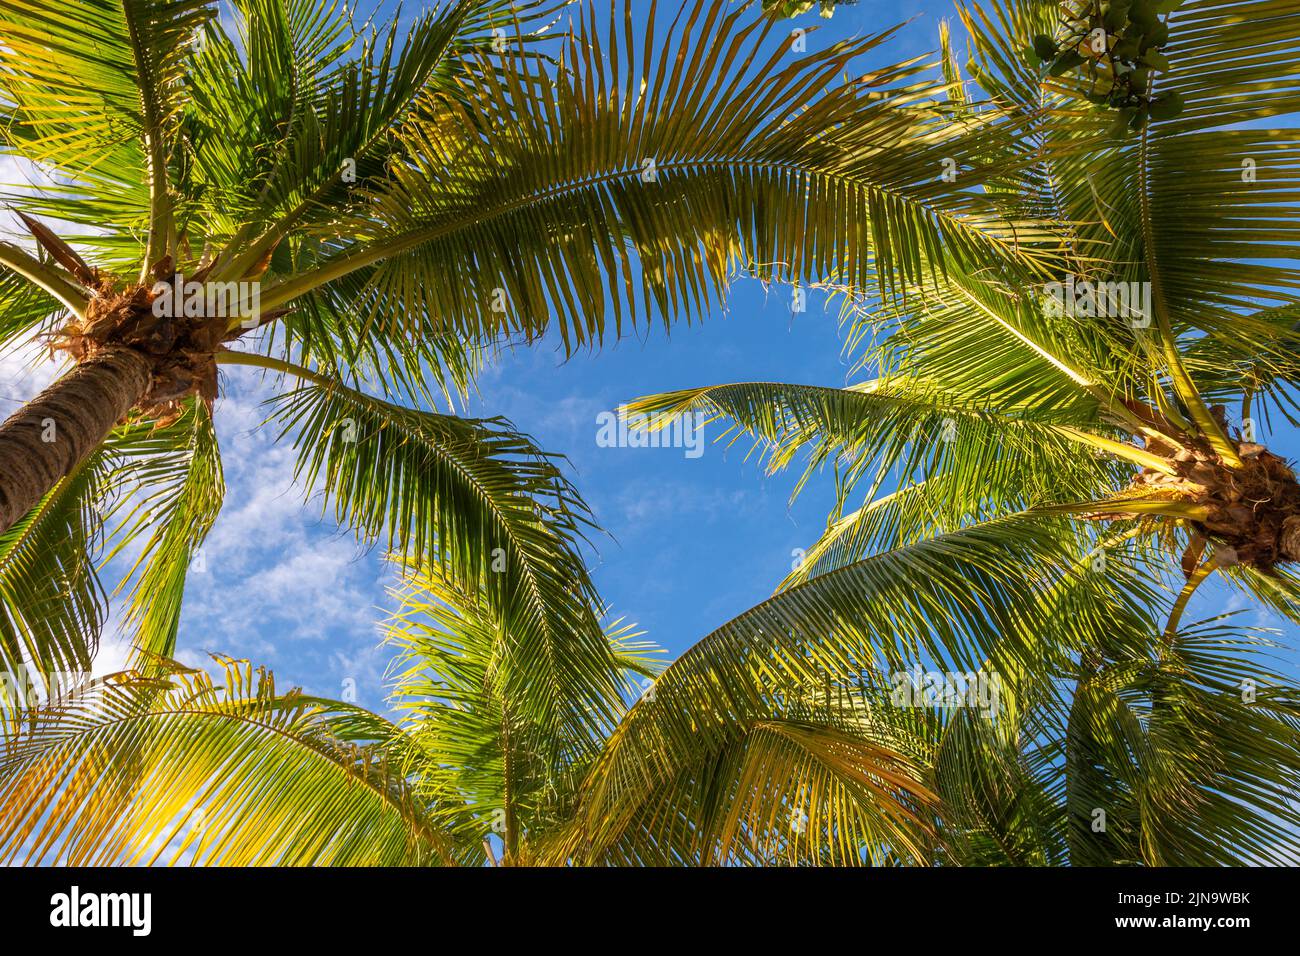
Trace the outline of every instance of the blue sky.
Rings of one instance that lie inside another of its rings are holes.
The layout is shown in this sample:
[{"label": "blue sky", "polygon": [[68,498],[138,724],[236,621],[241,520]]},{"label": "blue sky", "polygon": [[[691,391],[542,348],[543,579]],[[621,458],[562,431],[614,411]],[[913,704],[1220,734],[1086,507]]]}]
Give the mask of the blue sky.
[{"label": "blue sky", "polygon": [[[831,478],[815,483],[792,505],[789,500],[795,475],[766,476],[747,454],[748,444],[714,445],[720,428],[707,433],[703,456],[691,458],[674,448],[598,448],[597,415],[633,398],[654,392],[727,381],[772,380],[838,385],[848,381],[836,315],[814,294],[805,313],[792,313],[789,289],[740,279],[727,306],[694,325],[654,331],[566,361],[554,341],[505,354],[481,375],[471,414],[507,417],[548,450],[569,456],[574,478],[606,532],[592,561],[596,583],[615,614],[637,623],[674,656],[722,623],[766,597],[790,568],[794,549],[809,545],[820,535],[831,500]],[[228,368],[216,415],[229,492],[226,503],[187,591],[177,657],[202,667],[209,651],[245,657],[274,669],[280,687],[300,686],[312,693],[339,697],[354,688],[359,704],[383,709],[386,652],[377,625],[391,605],[385,588],[394,582],[378,551],[367,551],[323,514],[322,502],[293,482],[294,452],[288,443],[277,444],[258,403],[274,391],[256,369]],[[808,38],[810,48],[918,17],[871,62],[897,61],[937,46],[938,21],[953,12],[947,0],[889,3],[862,2],[840,8],[829,23],[810,12],[793,25],[822,27]],[[0,359],[0,397],[10,409],[58,372],[49,362],[30,368],[31,355],[11,354]],[[1201,618],[1230,607],[1223,590],[1204,589],[1192,611]],[[122,643],[108,640],[96,670],[110,670],[125,657]],[[1280,454],[1293,455],[1294,433],[1272,437]]]}]

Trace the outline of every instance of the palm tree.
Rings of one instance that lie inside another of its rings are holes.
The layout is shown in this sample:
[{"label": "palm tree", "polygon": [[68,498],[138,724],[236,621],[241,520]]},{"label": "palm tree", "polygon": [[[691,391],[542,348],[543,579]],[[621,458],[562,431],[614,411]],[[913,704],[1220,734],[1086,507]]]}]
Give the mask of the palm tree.
[{"label": "palm tree", "polygon": [[[217,517],[224,491],[213,420],[223,364],[249,365],[296,382],[273,399],[269,422],[297,447],[299,475],[364,542],[384,544],[414,581],[437,581],[480,629],[466,636],[467,681],[478,670],[500,753],[501,795],[474,798],[503,808],[506,858],[542,853],[540,819],[565,818],[564,839],[579,839],[577,800],[522,790],[517,753],[574,781],[622,713],[628,658],[599,622],[604,612],[579,555],[593,518],[556,461],[503,420],[471,420],[436,409],[460,398],[493,349],[555,329],[570,353],[642,325],[703,315],[737,270],[769,280],[812,282],[830,261],[887,262],[900,281],[920,281],[921,261],[892,248],[947,250],[954,262],[1033,257],[975,173],[960,191],[934,179],[943,157],[974,167],[967,134],[982,126],[978,148],[1012,136],[1012,124],[992,115],[955,128],[916,61],[840,78],[886,36],[797,49],[778,19],[692,0],[676,14],[664,40],[655,26],[583,7],[573,30],[548,40],[549,5],[460,0],[379,35],[341,5],[295,0],[238,0],[222,6],[198,0],[17,0],[0,10],[0,102],[4,149],[55,176],[60,188],[9,197],[37,245],[0,244],[0,337],[6,345],[40,334],[75,367],[0,426],[0,652],[3,658],[5,853],[39,860],[50,849],[70,860],[139,858],[173,846],[183,820],[206,815],[201,859],[217,862],[379,862],[475,859],[483,839],[459,840],[468,784],[423,783],[387,722],[352,708],[276,693],[272,682],[233,662],[220,683],[172,663],[188,567]],[[88,669],[108,605],[98,573],[104,561],[126,561],[127,623],[135,649],[128,671],[101,685],[61,687],[59,675]],[[428,749],[468,753],[471,739]],[[49,699],[27,699],[28,686],[45,684]]]},{"label": "palm tree", "polygon": [[[1295,862],[1300,831],[1300,685],[1271,666],[1268,635],[1223,616],[1191,624],[1183,620],[1195,589],[1218,576],[1256,606],[1300,623],[1300,487],[1290,464],[1265,445],[1265,423],[1279,417],[1294,426],[1300,279],[1295,269],[1295,182],[1300,169],[1300,130],[1277,126],[1300,113],[1299,12],[1266,2],[1072,3],[984,0],[959,8],[971,47],[972,95],[945,40],[945,66],[961,116],[1006,109],[1025,120],[1018,173],[995,187],[1036,219],[1056,223],[1060,270],[1048,283],[1005,259],[973,270],[953,263],[903,291],[839,282],[858,362],[848,387],[762,383],[714,385],[640,399],[627,410],[659,425],[682,413],[720,417],[755,440],[773,470],[804,461],[803,482],[833,462],[840,502],[824,533],[771,599],[707,637],[687,655],[712,654],[711,674],[810,667],[832,686],[853,685],[866,669],[878,690],[909,670],[989,674],[1003,690],[997,715],[948,707],[920,762],[943,811],[935,827],[958,862],[1189,865]],[[603,758],[612,768],[646,759],[645,743],[618,743]],[[640,796],[602,797],[591,812],[608,817]],[[684,735],[663,748],[685,764],[700,753]],[[761,681],[727,694],[761,705]],[[1133,80],[1123,57],[1161,63]]]},{"label": "palm tree", "polygon": [[[0,426],[0,664],[8,675],[87,669],[108,607],[96,567],[104,556],[128,560],[130,636],[142,653],[172,654],[187,570],[217,516],[225,492],[212,419],[221,365],[257,366],[285,382],[269,418],[298,449],[300,477],[320,488],[339,523],[486,596],[555,667],[579,666],[580,646],[604,659],[594,593],[576,550],[591,518],[557,463],[503,420],[470,420],[436,410],[464,396],[475,371],[494,349],[556,330],[569,353],[649,323],[700,316],[721,294],[733,269],[778,280],[805,279],[847,247],[866,250],[895,236],[965,253],[1002,240],[994,209],[976,190],[939,192],[915,158],[963,148],[933,113],[913,109],[919,65],[886,66],[850,83],[837,78],[883,37],[794,51],[777,19],[691,0],[661,42],[651,24],[643,42],[628,15],[600,23],[595,6],[576,11],[576,30],[550,38],[553,4],[457,0],[380,33],[338,3],[279,0],[16,0],[0,10],[0,125],[4,153],[44,169],[60,185],[8,197],[35,239],[35,250],[0,241],[0,345],[42,337],[74,367]],[[45,223],[57,220],[78,236],[75,248]]]},{"label": "palm tree", "polygon": [[[622,223],[672,313],[736,262],[774,279],[829,282],[853,297],[852,341],[871,377],[847,388],[759,384],[706,387],[643,400],[629,409],[663,422],[689,408],[727,415],[766,446],[772,465],[836,463],[843,499],[824,536],[771,598],[705,637],[657,677],[653,655],[618,623],[591,629],[604,610],[589,591],[562,605],[564,641],[547,641],[534,609],[493,577],[425,553],[449,534],[439,526],[419,549],[395,539],[405,583],[387,631],[402,651],[394,672],[397,724],[348,705],[277,691],[269,675],[226,661],[222,682],[159,658],[28,712],[0,750],[0,850],[8,859],[104,862],[181,858],[208,863],[863,863],[982,864],[1283,862],[1294,857],[1300,753],[1298,689],[1267,666],[1267,638],[1230,621],[1182,622],[1193,588],[1217,573],[1273,609],[1298,619],[1289,535],[1294,475],[1216,407],[1248,393],[1247,418],[1285,413],[1294,370],[1295,277],[1285,261],[1297,136],[1257,122],[1297,111],[1285,64],[1300,18],[1268,0],[1243,5],[1191,0],[1170,18],[1169,67],[1157,82],[1181,93],[1182,113],[1144,110],[1136,132],[1115,131],[1118,106],[1082,107],[1102,66],[1093,61],[1045,81],[1030,38],[1071,39],[1054,6],[1032,0],[988,0],[961,10],[982,100],[972,99],[945,41],[942,80],[890,67],[842,95],[864,113],[833,123],[830,103],[785,116],[764,134],[806,122],[821,132],[791,150],[843,177],[803,181],[797,226],[790,205],[730,206],[753,188],[730,172],[725,191],[699,169],[701,197],[683,182],[659,216],[687,211],[701,259],[674,258],[638,241],[641,218]],[[1044,291],[1065,280],[1151,283],[1152,313],[1080,318]],[[573,542],[587,515],[555,474],[553,504],[526,540]],[[914,705],[913,669],[972,675],[978,693]],[[627,102],[588,96],[583,129],[626,130]],[[387,464],[377,457],[341,470],[369,501]],[[555,77],[606,77],[575,43]],[[324,365],[310,382],[320,402],[351,394]],[[309,435],[335,419],[302,401],[290,422]],[[717,125],[728,107],[689,130],[736,150]],[[333,449],[312,446],[310,474],[334,475]],[[563,329],[577,325],[563,295],[547,298]],[[1244,158],[1273,173],[1238,189]],[[722,75],[688,51],[678,60],[703,78]],[[367,304],[397,293],[368,276]],[[586,83],[573,80],[555,108],[570,106]],[[1167,594],[1175,560],[1190,576]],[[700,49],[728,58],[727,44],[700,40]],[[430,414],[384,404],[393,419]],[[779,244],[787,259],[751,250]]]}]

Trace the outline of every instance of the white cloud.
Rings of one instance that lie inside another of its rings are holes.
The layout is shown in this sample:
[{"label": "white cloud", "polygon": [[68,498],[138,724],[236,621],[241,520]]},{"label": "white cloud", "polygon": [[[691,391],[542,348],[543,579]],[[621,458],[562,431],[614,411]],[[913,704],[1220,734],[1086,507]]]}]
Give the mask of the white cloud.
[{"label": "white cloud", "polygon": [[383,614],[385,571],[377,556],[366,551],[350,533],[336,529],[331,515],[323,515],[319,497],[306,502],[304,488],[293,480],[296,453],[288,440],[277,442],[277,425],[261,426],[267,412],[260,402],[273,391],[257,370],[237,369],[226,376],[226,391],[215,410],[227,486],[226,503],[204,547],[204,571],[190,575],[177,653],[185,663],[202,664],[208,651],[230,654],[272,667],[281,686],[301,685],[325,696],[339,696],[343,678],[354,678],[361,703],[379,706],[384,655],[376,656],[376,622]]},{"label": "white cloud", "polygon": [[3,408],[5,417],[41,391],[67,370],[69,364],[61,358],[51,359],[48,348],[41,342],[29,339],[18,343],[0,353],[0,404]]}]

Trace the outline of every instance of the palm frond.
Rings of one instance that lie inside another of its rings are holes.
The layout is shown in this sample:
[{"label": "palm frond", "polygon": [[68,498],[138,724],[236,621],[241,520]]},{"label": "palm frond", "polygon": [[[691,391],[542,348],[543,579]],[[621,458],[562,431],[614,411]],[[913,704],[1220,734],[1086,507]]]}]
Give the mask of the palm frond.
[{"label": "palm frond", "polygon": [[590,512],[553,459],[502,420],[474,420],[400,407],[332,383],[305,385],[276,398],[273,418],[300,448],[298,474],[309,488],[320,484],[339,522],[353,527],[364,542],[380,542],[418,567],[436,569],[469,594],[481,592],[524,658],[537,669],[517,705],[545,724],[560,717],[554,706],[566,689],[597,711],[604,706],[596,689],[611,681],[612,663],[597,615],[601,606],[577,549],[591,523]]},{"label": "palm frond", "polygon": [[[744,23],[744,13],[693,1],[682,8],[663,50],[654,49],[655,24],[638,27],[650,41],[642,45],[613,15],[607,32],[591,21],[568,43],[561,67],[541,82],[517,73],[486,74],[455,120],[464,135],[448,137],[439,128],[415,123],[403,133],[406,163],[374,191],[353,227],[360,242],[323,261],[319,268],[270,287],[265,302],[276,307],[319,287],[368,269],[355,306],[368,321],[387,321],[400,311],[410,331],[539,335],[549,314],[569,349],[603,339],[611,312],[615,334],[650,311],[669,316],[699,314],[737,268],[765,277],[807,283],[834,267],[861,279],[879,262],[882,274],[914,278],[947,255],[959,260],[984,255],[1035,260],[1030,227],[1022,235],[977,188],[986,172],[976,169],[958,190],[933,175],[945,157],[962,163],[969,152],[961,138],[944,134],[942,111],[921,105],[938,87],[915,79],[921,67],[913,62],[880,69],[858,84],[829,85],[857,56],[880,45],[884,35],[793,56],[773,37],[770,19]],[[985,137],[1001,135],[989,119]]]},{"label": "palm frond", "polygon": [[[572,813],[576,788],[632,692],[632,669],[655,671],[650,647],[634,640],[631,628],[614,623],[607,628],[608,650],[603,662],[612,672],[596,686],[573,688],[545,673],[547,662],[520,655],[521,648],[482,599],[461,593],[445,579],[427,574],[408,574],[399,593],[399,606],[385,628],[387,641],[399,651],[389,670],[394,679],[391,701],[401,714],[408,748],[407,765],[419,788],[441,796],[444,804],[465,807],[456,815],[462,826],[476,826],[478,838],[500,835],[508,863],[526,858],[530,847]],[[538,694],[554,695],[546,710],[565,714],[559,731],[530,717]]]},{"label": "palm frond", "polygon": [[[806,452],[806,462],[796,493],[826,464],[835,465],[841,504],[865,482],[869,502],[886,483],[920,481],[925,487],[907,493],[907,502],[924,506],[932,528],[954,529],[966,521],[982,519],[993,508],[999,513],[1108,486],[1121,487],[1126,468],[1081,452],[1085,439],[1100,443],[1109,441],[1065,424],[1096,416],[1095,405],[1086,405],[1082,413],[1039,406],[988,411],[975,399],[945,391],[927,382],[893,377],[865,382],[842,389],[774,383],[743,383],[704,387],[644,398],[625,406],[625,413],[653,429],[682,414],[731,419],[737,432],[749,433],[764,451],[769,471],[784,468]],[[1132,460],[1138,449],[1112,442],[1111,448]]]},{"label": "palm frond", "polygon": [[1077,865],[1123,862],[1151,865],[1228,865],[1244,861],[1276,865],[1294,864],[1299,815],[1293,802],[1300,765],[1300,728],[1294,687],[1266,664],[1267,641],[1263,636],[1212,620],[1186,628],[1156,654],[1141,649],[1081,675],[1068,718],[1066,745],[1071,861]]},{"label": "palm frond", "polygon": [[203,402],[191,399],[179,420],[161,429],[142,423],[111,437],[107,446],[124,459],[117,479],[123,484],[122,514],[113,533],[114,545],[107,561],[133,546],[139,547],[132,566],[121,576],[118,592],[130,585],[130,599],[125,616],[125,625],[134,628],[133,648],[144,657],[170,657],[175,651],[183,594],[188,576],[223,503],[225,488],[219,451],[210,413]]},{"label": "palm frond", "polygon": [[217,14],[211,0],[61,0],[51,3],[17,0],[0,11],[0,26],[6,39],[0,55],[0,85],[5,101],[4,141],[8,151],[59,170],[75,181],[103,184],[113,189],[121,216],[126,210],[148,230],[146,258],[161,258],[175,239],[169,167],[179,129],[185,59],[200,28]]},{"label": "palm frond", "polygon": [[[877,554],[788,588],[703,638],[667,669],[621,723],[585,785],[581,818],[557,852],[611,854],[628,829],[654,825],[636,845],[648,854],[647,841],[681,853],[685,844],[709,855],[731,845],[744,814],[732,817],[732,829],[717,831],[712,816],[753,797],[769,828],[786,824],[771,801],[793,798],[788,787],[772,782],[767,797],[756,780],[732,793],[744,765],[747,735],[772,720],[830,725],[813,734],[826,747],[848,746],[843,734],[866,735],[862,746],[886,748],[890,755],[876,752],[902,776],[890,776],[868,759],[857,769],[901,787],[889,800],[878,790],[866,806],[866,790],[835,804],[838,811],[870,817],[876,842],[915,859],[938,851],[921,838],[934,812],[923,774],[925,734],[881,735],[907,714],[868,705],[883,680],[923,659],[943,669],[969,671],[1015,667],[1038,674],[1046,665],[1037,642],[1043,629],[1080,630],[1063,643],[1085,642],[1092,617],[1063,622],[1031,597],[1034,589],[1080,579],[1072,536],[1058,525],[1004,518]],[[682,827],[685,834],[713,834],[701,845],[659,827]],[[801,746],[771,726],[773,747]],[[783,770],[773,765],[763,772],[777,774],[812,765],[797,762]],[[822,829],[820,846],[835,847],[835,836]],[[904,829],[882,831],[883,815]],[[845,862],[850,841],[833,852]]]},{"label": "palm frond", "polygon": [[452,843],[432,822],[395,767],[384,760],[382,750],[348,743],[333,736],[326,710],[294,693],[277,694],[272,676],[243,662],[223,660],[223,685],[216,685],[208,674],[159,661],[153,677],[129,672],[96,682],[13,723],[0,744],[0,858],[13,861],[92,865],[185,862],[202,865],[414,865],[451,861]]},{"label": "palm frond", "polygon": [[107,613],[107,602],[94,563],[104,534],[100,506],[107,493],[107,457],[100,451],[58,482],[40,504],[0,536],[0,670],[5,676],[5,686],[0,696],[0,716],[24,710],[59,672],[88,672]]}]

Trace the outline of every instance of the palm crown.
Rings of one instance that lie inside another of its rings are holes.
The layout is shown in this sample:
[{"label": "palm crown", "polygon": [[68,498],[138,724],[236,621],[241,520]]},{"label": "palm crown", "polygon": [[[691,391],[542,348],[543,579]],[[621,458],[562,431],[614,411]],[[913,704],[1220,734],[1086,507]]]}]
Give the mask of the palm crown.
[{"label": "palm crown", "polygon": [[[21,202],[42,254],[0,244],[6,341],[43,329],[77,366],[0,428],[4,665],[41,674],[88,664],[105,613],[95,556],[135,553],[129,617],[139,651],[132,672],[13,717],[0,760],[0,846],[8,855],[98,862],[190,854],[199,862],[308,863],[483,862],[500,843],[507,862],[1216,862],[1286,858],[1299,758],[1296,690],[1262,663],[1259,638],[1222,622],[1181,624],[1191,588],[1218,571],[1293,618],[1300,497],[1290,470],[1218,407],[1245,395],[1246,418],[1286,412],[1296,319],[1285,206],[1297,170],[1295,134],[1256,121],[1295,112],[1299,95],[1270,56],[1300,29],[1300,16],[1259,0],[1248,28],[1220,29],[1241,8],[1190,0],[1171,18],[1167,69],[1152,82],[1178,90],[1184,111],[1116,132],[1107,103],[1090,110],[1073,72],[1043,81],[1028,38],[1062,35],[1053,6],[1025,0],[965,8],[975,97],[946,48],[940,76],[913,62],[836,80],[879,37],[794,56],[772,17],[687,3],[665,41],[585,8],[573,35],[546,40],[543,5],[452,3],[399,34],[361,40],[347,12],[310,3],[240,0],[234,37],[201,1],[7,4],[0,71],[6,150],[60,171],[68,190]],[[845,497],[867,488],[771,599],[703,638],[629,707],[637,681],[659,670],[647,648],[604,616],[578,551],[592,518],[556,461],[506,424],[435,412],[438,396],[459,394],[492,346],[554,327],[572,350],[639,324],[702,314],[734,270],[845,291],[869,381],[843,389],[765,384],[720,386],[658,396],[632,406],[660,419],[696,408],[728,416],[768,446],[772,464],[838,462]],[[270,411],[341,522],[392,550],[408,581],[388,630],[400,647],[398,725],[348,705],[277,692],[269,676],[227,661],[222,684],[171,663],[187,566],[221,507],[220,461],[211,422],[220,363],[253,364],[296,380]],[[898,706],[899,674],[915,667],[996,675],[999,691],[985,711]],[[1064,280],[1150,284],[1150,315],[1078,316],[1076,304],[1036,293]],[[154,303],[175,276],[242,287],[239,314],[160,314]],[[47,217],[96,228],[78,252],[41,224]],[[1172,604],[1162,594],[1162,570],[1180,553],[1189,581]],[[1207,83],[1208,66],[1228,57],[1242,66]],[[1245,158],[1270,173],[1241,181]],[[60,440],[36,440],[50,418]]]}]

